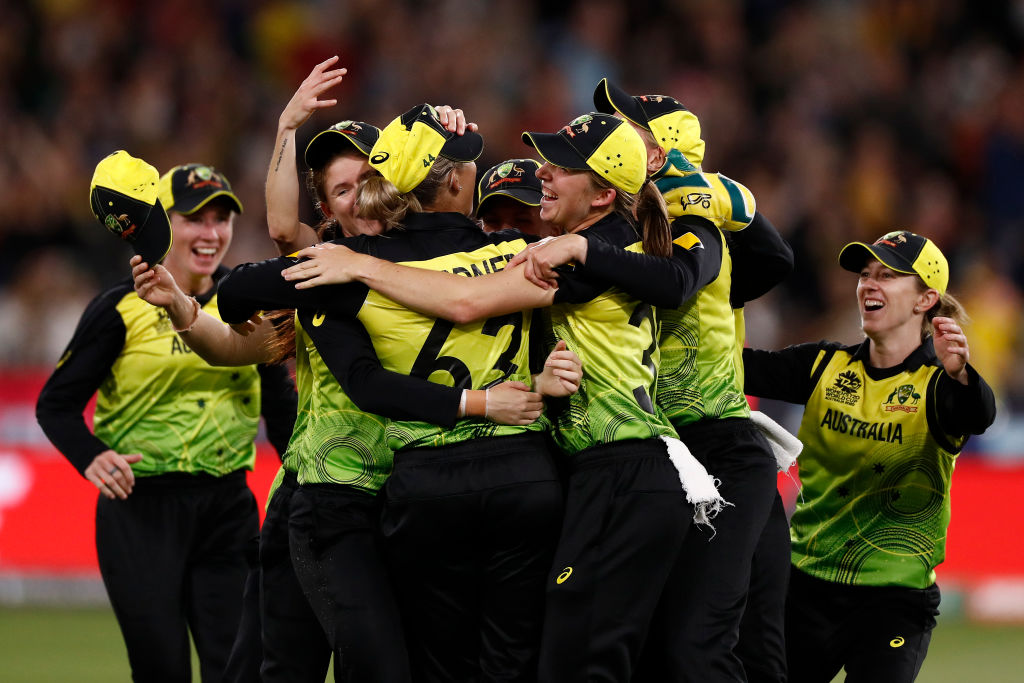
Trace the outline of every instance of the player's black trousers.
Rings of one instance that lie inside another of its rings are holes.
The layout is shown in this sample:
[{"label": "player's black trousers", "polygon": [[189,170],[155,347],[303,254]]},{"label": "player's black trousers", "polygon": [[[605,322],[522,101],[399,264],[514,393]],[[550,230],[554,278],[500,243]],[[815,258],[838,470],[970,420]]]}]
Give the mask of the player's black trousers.
[{"label": "player's black trousers", "polygon": [[[686,538],[681,552],[688,560],[677,568],[666,587],[666,605],[682,605],[682,609],[662,609],[657,613],[640,680],[708,683],[747,681],[743,666],[735,651],[739,637],[739,628],[751,580],[751,569],[755,548],[764,530],[776,495],[777,465],[768,443],[755,425],[749,419],[731,418],[696,422],[680,430],[680,438],[711,475],[720,481],[719,492],[732,506],[725,507],[713,521],[714,529],[695,529]],[[788,560],[790,546],[786,543],[776,548],[779,555]],[[777,629],[781,632],[784,617],[781,609],[773,618]],[[783,583],[774,589],[784,594],[787,586]]]},{"label": "player's black trousers", "polygon": [[294,571],[289,546],[289,521],[294,493],[298,487],[294,473],[286,472],[282,481],[269,501],[260,539],[262,653],[261,680],[265,683],[323,683],[330,660],[332,649],[318,620],[304,594]]},{"label": "player's black trousers", "polygon": [[925,589],[844,585],[815,578],[794,567],[791,571],[790,586],[786,608],[786,638],[790,683],[827,683],[844,667],[847,683],[911,683],[916,677],[924,661],[938,612],[940,592],[936,583]]},{"label": "player's black trousers", "polygon": [[[666,590],[673,577],[689,560],[683,552],[683,542],[692,524],[693,508],[686,500],[677,474],[660,439],[622,441],[588,449],[572,456],[565,517],[553,567],[547,578],[547,598],[539,680],[543,683],[624,682],[634,680],[633,676],[657,610],[684,611],[689,606],[675,602],[679,594]],[[659,682],[679,680],[667,673]]]},{"label": "player's black trousers", "polygon": [[328,484],[300,485],[290,499],[289,543],[295,575],[333,650],[336,680],[354,683],[401,683],[410,681],[409,665],[397,606],[380,550],[378,528],[380,507],[377,496],[349,486]]},{"label": "player's black trousers", "polygon": [[544,602],[544,580],[550,568],[561,519],[563,492],[544,436],[531,434],[478,439],[448,447],[410,449],[396,453],[394,471],[384,486],[385,506],[381,527],[406,627],[414,681],[439,682],[535,681]]},{"label": "player's black trousers", "polygon": [[224,671],[222,680],[226,683],[260,683],[260,668],[263,656],[261,640],[260,591],[261,574],[259,566],[259,536],[251,539],[247,547],[246,555],[248,570],[244,585],[242,611],[238,628]]},{"label": "player's black trousers", "polygon": [[219,478],[207,475],[171,474],[137,478],[134,490],[125,501],[99,497],[96,516],[96,544],[101,573],[125,641],[134,681],[183,681],[191,679],[189,631],[195,643],[203,682],[220,680],[236,634],[242,609],[243,587],[247,573],[246,548],[257,532],[258,520],[255,499],[247,486],[243,470]]},{"label": "player's black trousers", "polygon": [[784,614],[791,562],[789,525],[781,495],[776,492],[771,511],[754,553],[749,592],[740,627],[739,642],[735,650],[745,669],[749,683],[787,683],[787,670]]}]

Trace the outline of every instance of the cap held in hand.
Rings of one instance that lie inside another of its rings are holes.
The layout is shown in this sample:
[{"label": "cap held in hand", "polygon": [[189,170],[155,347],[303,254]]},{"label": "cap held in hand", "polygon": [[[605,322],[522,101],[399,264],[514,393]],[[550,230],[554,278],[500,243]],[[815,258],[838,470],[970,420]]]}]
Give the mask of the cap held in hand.
[{"label": "cap held in hand", "polygon": [[90,188],[90,204],[93,214],[106,229],[132,245],[135,251],[147,264],[154,265],[162,261],[170,248],[172,237],[170,222],[158,195],[159,173],[154,167],[143,160],[132,156],[121,149],[102,159],[95,169]]}]

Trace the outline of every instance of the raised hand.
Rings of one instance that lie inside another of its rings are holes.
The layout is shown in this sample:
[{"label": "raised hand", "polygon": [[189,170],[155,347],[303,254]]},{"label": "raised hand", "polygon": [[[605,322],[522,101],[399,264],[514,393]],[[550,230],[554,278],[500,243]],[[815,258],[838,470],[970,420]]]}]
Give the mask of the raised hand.
[{"label": "raised hand", "polygon": [[344,76],[347,72],[346,68],[330,69],[339,60],[339,56],[333,56],[313,68],[309,75],[300,85],[283,111],[279,119],[279,127],[283,129],[298,129],[318,109],[334,106],[338,103],[336,98],[319,99],[326,91],[342,82]]}]

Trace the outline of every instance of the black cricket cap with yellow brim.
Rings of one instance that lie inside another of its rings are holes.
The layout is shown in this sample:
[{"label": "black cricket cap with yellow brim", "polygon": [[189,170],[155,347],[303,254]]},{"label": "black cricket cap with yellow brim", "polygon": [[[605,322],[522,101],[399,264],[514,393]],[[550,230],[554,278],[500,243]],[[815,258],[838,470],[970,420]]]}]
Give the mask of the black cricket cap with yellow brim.
[{"label": "black cricket cap with yellow brim", "polygon": [[576,170],[591,170],[617,188],[633,194],[639,192],[646,179],[647,152],[645,144],[636,131],[624,120],[611,115],[595,112],[579,116],[555,133],[524,132],[522,136],[523,142],[534,148],[546,162],[559,167]]},{"label": "black cricket cap with yellow brim", "polygon": [[211,201],[217,198],[224,198],[234,211],[241,214],[243,209],[240,201],[234,193],[226,177],[211,166],[197,163],[191,163],[174,167],[160,178],[159,197],[167,211],[173,211],[186,215],[191,214],[207,205]]},{"label": "black cricket cap with yellow brim", "polygon": [[353,148],[363,155],[368,157],[380,134],[380,129],[366,122],[350,120],[344,120],[336,123],[315,135],[308,144],[304,153],[304,159],[308,167],[314,169],[321,169],[335,154],[347,148]]},{"label": "black cricket cap with yellow brim", "polygon": [[839,255],[839,263],[844,269],[859,273],[869,259],[873,258],[892,270],[897,272],[920,276],[927,286],[936,290],[941,294],[945,294],[948,284],[949,275],[948,262],[937,246],[929,239],[911,232],[903,230],[890,232],[880,238],[870,245],[862,242],[853,242],[844,246]]},{"label": "black cricket cap with yellow brim", "polygon": [[598,111],[609,114],[617,113],[636,125],[651,132],[658,144],[667,152],[677,149],[691,165],[699,167],[704,159],[705,144],[701,137],[700,124],[698,118],[676,99],[666,95],[649,95],[631,96],[604,77],[597,86],[594,93],[594,104]]},{"label": "black cricket cap with yellow brim", "polygon": [[369,163],[398,189],[403,195],[415,188],[426,178],[438,157],[442,156],[456,162],[465,163],[475,161],[483,151],[483,139],[478,133],[467,130],[461,136],[449,131],[442,126],[435,108],[426,103],[414,107],[395,119],[382,130],[370,153]]},{"label": "black cricket cap with yellow brim", "polygon": [[164,259],[171,246],[172,234],[170,222],[159,196],[158,188],[160,177],[156,168],[141,159],[133,157],[125,151],[119,150],[102,159],[95,168],[90,187],[90,204],[93,214],[106,229],[131,244],[135,252],[152,267]]},{"label": "black cricket cap with yellow brim", "polygon": [[478,197],[477,214],[488,200],[500,196],[508,197],[530,207],[536,207],[540,205],[542,194],[541,183],[535,173],[540,167],[540,163],[533,159],[507,159],[484,172],[478,185]]}]

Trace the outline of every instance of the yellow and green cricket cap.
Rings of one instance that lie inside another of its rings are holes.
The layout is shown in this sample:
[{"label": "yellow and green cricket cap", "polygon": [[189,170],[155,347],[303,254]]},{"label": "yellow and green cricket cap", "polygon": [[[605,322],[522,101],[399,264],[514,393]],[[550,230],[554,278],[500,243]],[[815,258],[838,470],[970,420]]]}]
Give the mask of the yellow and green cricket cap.
[{"label": "yellow and green cricket cap", "polygon": [[948,284],[949,275],[948,262],[937,246],[929,239],[911,232],[903,230],[888,233],[869,245],[862,242],[853,242],[844,246],[839,255],[839,263],[844,269],[854,272],[860,272],[868,260],[873,258],[893,271],[920,276],[927,286],[936,290],[941,294],[945,294]]},{"label": "yellow and green cricket cap", "polygon": [[700,124],[698,118],[676,99],[666,95],[650,95],[632,96],[605,78],[595,87],[594,104],[598,111],[610,114],[618,113],[636,125],[650,131],[661,147],[667,151],[675,149],[682,153],[688,162],[696,167],[700,166],[704,158],[705,144],[701,137]]},{"label": "yellow and green cricket cap", "polygon": [[577,170],[592,170],[617,188],[630,193],[638,193],[646,179],[647,152],[645,144],[636,131],[622,119],[608,114],[594,112],[579,116],[555,133],[524,132],[522,136],[524,143],[534,148],[546,162],[559,167]]},{"label": "yellow and green cricket cap", "polygon": [[134,250],[151,266],[163,260],[171,245],[172,233],[169,219],[159,197],[158,187],[160,176],[156,168],[141,159],[133,157],[125,151],[119,150],[101,160],[95,168],[90,187],[90,204],[93,214],[106,229],[131,244]]},{"label": "yellow and green cricket cap", "polygon": [[540,205],[542,194],[541,183],[535,172],[540,168],[540,163],[533,159],[520,158],[507,160],[496,165],[484,172],[478,184],[478,194],[477,213],[490,198],[504,196],[513,199],[527,206],[536,207]]},{"label": "yellow and green cricket cap", "polygon": [[212,200],[223,197],[235,212],[242,214],[242,204],[234,193],[226,177],[211,166],[198,163],[192,163],[175,167],[160,177],[159,196],[166,210],[186,215],[191,214],[207,205]]},{"label": "yellow and green cricket cap", "polygon": [[438,157],[443,156],[455,162],[464,163],[475,161],[483,151],[483,139],[478,133],[467,130],[461,136],[447,130],[441,124],[435,108],[427,104],[420,104],[395,119],[382,130],[370,153],[369,163],[376,169],[403,194],[415,188],[426,178]]},{"label": "yellow and green cricket cap", "polygon": [[315,135],[308,144],[304,153],[304,159],[308,167],[314,169],[321,169],[338,153],[347,149],[354,149],[365,156],[369,156],[373,146],[379,138],[380,130],[371,124],[362,121],[345,120],[336,123]]}]

